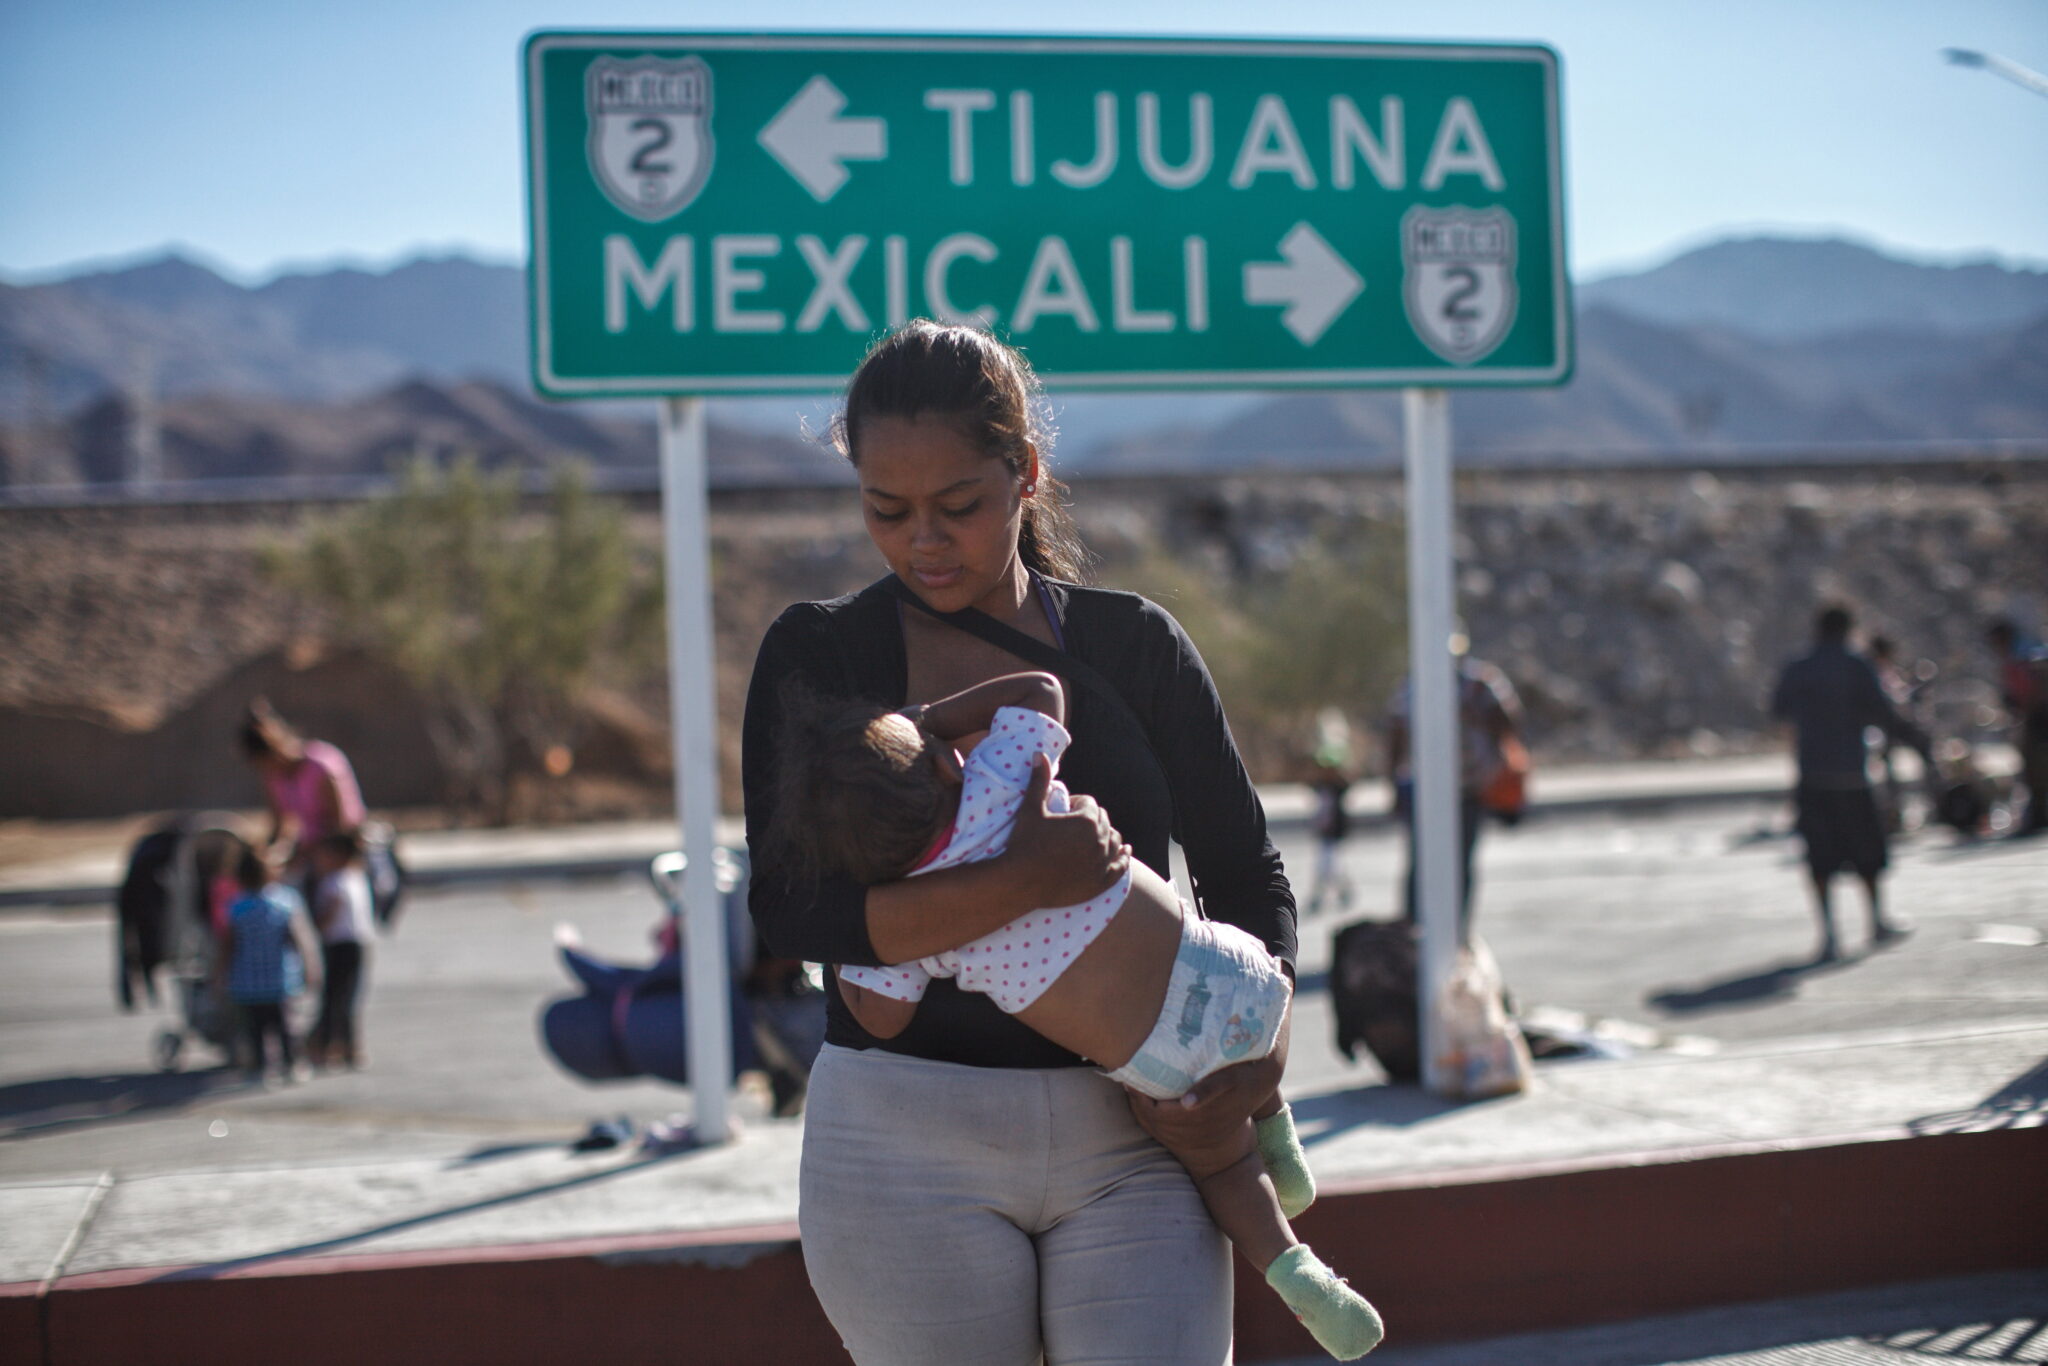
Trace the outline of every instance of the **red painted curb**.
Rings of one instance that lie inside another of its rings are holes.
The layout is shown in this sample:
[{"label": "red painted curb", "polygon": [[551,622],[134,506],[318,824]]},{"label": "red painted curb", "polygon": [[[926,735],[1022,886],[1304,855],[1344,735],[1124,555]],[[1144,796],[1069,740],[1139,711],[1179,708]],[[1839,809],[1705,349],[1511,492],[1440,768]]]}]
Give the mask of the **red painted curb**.
[{"label": "red painted curb", "polygon": [[[1474,1337],[1652,1315],[1697,1307],[2048,1263],[2048,1127],[1785,1148],[1748,1145],[1682,1155],[1620,1157],[1603,1166],[1473,1173],[1331,1190],[1296,1224],[1300,1234],[1383,1310],[1393,1343]],[[707,1233],[101,1273],[63,1278],[45,1298],[0,1299],[11,1360],[16,1309],[42,1307],[48,1366],[166,1365],[355,1366],[364,1361],[425,1366],[546,1366],[593,1359],[677,1359],[695,1363],[828,1362],[846,1359],[810,1290],[790,1225]],[[1243,1362],[1316,1353],[1315,1345],[1255,1275],[1239,1263],[1236,1352]]]},{"label": "red painted curb", "polygon": [[[2048,1127],[1694,1156],[1680,1161],[1621,1165],[1503,1181],[1413,1186],[1321,1201],[1295,1223],[1296,1232],[1382,1311],[1391,1343],[1476,1338],[1656,1315],[1689,1309],[1987,1271],[2048,1265]],[[1245,1361],[1314,1354],[1318,1349],[1289,1312],[1240,1259],[1237,1286],[1238,1357]]]},{"label": "red painted curb", "polygon": [[44,1287],[42,1282],[0,1283],[0,1361],[38,1364],[45,1361],[43,1334]]}]

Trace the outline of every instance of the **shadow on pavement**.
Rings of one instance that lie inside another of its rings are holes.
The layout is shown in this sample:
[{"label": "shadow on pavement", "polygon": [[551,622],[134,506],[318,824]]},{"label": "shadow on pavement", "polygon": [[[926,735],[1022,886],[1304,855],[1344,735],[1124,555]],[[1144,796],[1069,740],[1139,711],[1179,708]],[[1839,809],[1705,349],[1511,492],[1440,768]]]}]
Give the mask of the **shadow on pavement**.
[{"label": "shadow on pavement", "polygon": [[453,1169],[476,1165],[545,1150],[560,1150],[569,1147],[568,1143],[563,1141],[547,1141],[489,1145],[476,1148],[448,1162],[448,1169]]},{"label": "shadow on pavement", "polygon": [[1917,1135],[1962,1132],[1977,1132],[1997,1129],[2027,1127],[2033,1123],[2048,1122],[2048,1059],[2045,1059],[1968,1110],[1933,1114],[1909,1121],[1908,1128]]},{"label": "shadow on pavement", "polygon": [[1432,1095],[1418,1086],[1379,1084],[1289,1101],[1303,1145],[1310,1148],[1360,1126],[1407,1128],[1483,1102],[1457,1102]]},{"label": "shadow on pavement", "polygon": [[151,1283],[209,1279],[269,1263],[339,1251],[375,1238],[589,1186],[643,1170],[685,1154],[681,1152],[654,1152],[617,1166],[396,1220],[352,1233],[239,1258],[177,1269],[151,1279]]},{"label": "shadow on pavement", "polygon": [[2027,847],[2025,842],[2039,837],[2028,834],[2017,835],[2007,834],[2000,836],[1992,836],[1957,839],[1929,856],[1932,861],[1950,862],[2003,853],[2012,853]]},{"label": "shadow on pavement", "polygon": [[1808,977],[1843,968],[1854,960],[1847,958],[1809,961],[1786,963],[1700,987],[1683,988],[1671,987],[1652,993],[1645,998],[1647,1003],[1665,1011],[1679,1014],[1752,1004],[1796,994],[1801,981]]},{"label": "shadow on pavement", "polygon": [[182,1108],[208,1096],[244,1087],[238,1071],[225,1066],[204,1071],[131,1073],[43,1078],[0,1086],[0,1141],[151,1116],[159,1112]]}]

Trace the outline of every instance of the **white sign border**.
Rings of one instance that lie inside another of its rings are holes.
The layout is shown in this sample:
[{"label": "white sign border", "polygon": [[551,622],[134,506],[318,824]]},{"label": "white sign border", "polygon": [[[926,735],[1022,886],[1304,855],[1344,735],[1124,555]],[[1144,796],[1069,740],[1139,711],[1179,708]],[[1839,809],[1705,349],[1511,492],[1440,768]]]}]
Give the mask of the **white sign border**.
[{"label": "white sign border", "polygon": [[838,391],[848,374],[760,376],[643,375],[593,379],[554,374],[550,344],[545,165],[543,161],[542,57],[549,51],[634,46],[651,52],[673,50],[917,51],[922,52],[1147,55],[1250,55],[1462,61],[1537,61],[1543,69],[1550,223],[1555,364],[1547,367],[1478,369],[1452,366],[1413,369],[1162,371],[1067,373],[1041,369],[1040,378],[1049,388],[1114,390],[1214,388],[1339,389],[1407,387],[1483,388],[1563,384],[1573,372],[1572,301],[1565,256],[1559,54],[1542,44],[1420,44],[1214,38],[1128,38],[785,34],[678,34],[671,31],[567,32],[541,29],[525,39],[531,356],[535,389],[556,398],[799,394]]}]

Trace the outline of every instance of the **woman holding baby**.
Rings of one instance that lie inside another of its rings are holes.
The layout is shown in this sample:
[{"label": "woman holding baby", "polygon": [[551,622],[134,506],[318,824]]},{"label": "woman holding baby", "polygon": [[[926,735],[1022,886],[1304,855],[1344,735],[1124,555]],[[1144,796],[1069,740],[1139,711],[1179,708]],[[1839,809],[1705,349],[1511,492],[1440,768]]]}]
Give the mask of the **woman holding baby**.
[{"label": "woman holding baby", "polygon": [[[1018,353],[981,330],[918,320],[880,341],[853,377],[834,438],[857,472],[864,524],[890,573],[863,592],[788,607],[764,637],[748,695],[743,757],[754,918],[769,952],[832,964],[898,965],[959,949],[1035,909],[1087,902],[1125,878],[1133,858],[1166,875],[1170,838],[1182,844],[1201,912],[1249,932],[1292,976],[1294,900],[1208,673],[1191,642],[1167,613],[1137,595],[1084,586],[1084,554],[1043,456],[1048,443],[1034,375]],[[1267,1055],[1213,1072],[1180,1100],[1156,1101],[1125,1089],[977,993],[935,979],[893,1036],[870,1034],[833,989],[826,1045],[811,1076],[800,1193],[803,1246],[813,1288],[859,1363],[1222,1363],[1230,1358],[1231,1256],[1186,1171],[1162,1142],[1198,1144],[1240,1126],[1273,1095],[1286,1059],[1287,1026]],[[795,689],[909,709],[1024,670],[1061,668],[1064,659],[1098,685],[1069,682],[1071,743],[1058,774],[1073,794],[1063,813],[1044,807],[1050,772],[1037,770],[1000,855],[874,886],[776,857],[778,745],[789,741],[784,712]]]}]

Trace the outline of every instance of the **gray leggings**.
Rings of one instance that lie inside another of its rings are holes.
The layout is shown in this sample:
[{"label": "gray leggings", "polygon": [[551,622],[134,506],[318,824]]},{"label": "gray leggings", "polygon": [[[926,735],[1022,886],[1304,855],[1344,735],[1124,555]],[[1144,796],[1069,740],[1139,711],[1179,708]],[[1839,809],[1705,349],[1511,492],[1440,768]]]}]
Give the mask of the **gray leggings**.
[{"label": "gray leggings", "polygon": [[1121,1089],[1090,1067],[1032,1070],[978,1068],[827,1045],[813,1069],[806,1111],[799,1208],[803,1250],[812,1286],[855,1361],[866,1366],[1124,1366],[1229,1366],[1232,1312],[1229,1245],[1213,1224],[1184,1168],[1133,1121]]}]

